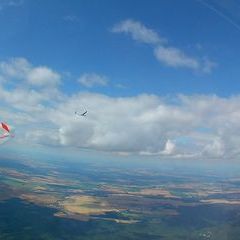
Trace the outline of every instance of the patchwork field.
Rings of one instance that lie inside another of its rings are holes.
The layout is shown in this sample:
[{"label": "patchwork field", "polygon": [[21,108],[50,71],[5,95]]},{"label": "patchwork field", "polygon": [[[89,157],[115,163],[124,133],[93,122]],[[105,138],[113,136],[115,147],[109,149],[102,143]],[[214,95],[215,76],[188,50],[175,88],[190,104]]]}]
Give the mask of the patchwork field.
[{"label": "patchwork field", "polygon": [[[231,239],[236,240],[240,230],[240,203],[239,199],[240,193],[240,183],[237,177],[229,179],[213,176],[207,174],[195,175],[183,173],[176,176],[174,172],[149,171],[141,169],[127,170],[112,167],[107,169],[93,163],[88,165],[74,162],[66,166],[63,162],[50,162],[43,161],[40,163],[28,160],[1,159],[0,164],[0,239],[27,239],[31,239],[34,234],[39,237],[33,239],[104,239],[147,239]],[[12,224],[6,225],[7,219],[14,219]],[[223,229],[228,232],[220,234]],[[58,229],[57,235],[53,229]],[[38,218],[37,222],[33,219]]]}]

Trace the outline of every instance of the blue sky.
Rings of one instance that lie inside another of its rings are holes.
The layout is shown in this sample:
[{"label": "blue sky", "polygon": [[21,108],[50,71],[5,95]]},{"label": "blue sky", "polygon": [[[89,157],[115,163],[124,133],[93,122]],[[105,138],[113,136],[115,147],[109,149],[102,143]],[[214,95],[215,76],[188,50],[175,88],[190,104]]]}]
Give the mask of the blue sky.
[{"label": "blue sky", "polygon": [[[144,92],[160,94],[176,94],[181,93],[192,94],[196,93],[207,94],[216,94],[220,96],[227,96],[238,93],[240,87],[239,72],[239,61],[238,54],[240,50],[239,44],[240,30],[196,0],[170,1],[120,1],[30,1],[24,0],[13,6],[4,6],[0,13],[0,28],[2,33],[0,38],[1,52],[1,59],[12,57],[24,57],[36,65],[47,65],[58,71],[71,74],[64,83],[65,91],[74,91],[76,86],[75,79],[85,72],[94,72],[107,76],[111,83],[110,87],[94,89],[98,91],[115,96],[129,96]],[[180,49],[189,55],[198,58],[206,57],[216,62],[217,66],[209,75],[183,68],[172,68],[158,62],[154,57],[150,46],[146,44],[137,42],[123,34],[113,34],[110,29],[117,23],[126,19],[130,19],[141,22],[145,26],[155,31],[161,36],[168,39],[170,45]],[[233,15],[234,3],[229,2],[228,10],[216,1],[207,1],[215,7],[231,18],[237,23],[240,22],[240,16]],[[126,88],[117,88],[112,86],[116,84],[121,84]]]},{"label": "blue sky", "polygon": [[[240,52],[239,42],[240,38],[240,4],[235,0],[204,0],[120,1],[112,0],[98,1],[94,0],[88,1],[58,1],[2,0],[0,4],[0,93],[2,99],[0,106],[1,121],[7,122],[17,131],[13,143],[36,144],[57,147],[66,147],[114,153],[123,156],[131,155],[156,156],[162,158],[225,158],[238,159],[240,138],[236,134],[240,129],[239,95],[240,85],[240,60],[238,56]],[[76,118],[73,111],[88,109],[88,118]]]}]

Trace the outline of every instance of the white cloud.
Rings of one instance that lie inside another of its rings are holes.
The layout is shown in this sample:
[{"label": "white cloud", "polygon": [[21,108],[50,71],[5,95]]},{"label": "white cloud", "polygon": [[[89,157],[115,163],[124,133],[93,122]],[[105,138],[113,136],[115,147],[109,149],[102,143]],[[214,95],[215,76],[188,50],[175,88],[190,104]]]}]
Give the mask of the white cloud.
[{"label": "white cloud", "polygon": [[[163,148],[165,143],[160,134],[155,134],[155,136],[151,136],[151,132],[156,128],[156,132],[158,130],[155,122],[149,125],[145,122],[148,121],[153,122],[144,116],[146,109],[156,103],[157,105],[157,98],[143,95],[135,98],[111,98],[103,95],[89,94],[81,94],[72,98],[67,102],[60,106],[58,110],[58,115],[54,114],[52,120],[54,123],[58,119],[62,119],[59,126],[61,138],[61,142],[65,144],[80,147],[85,147],[108,151],[121,152],[128,152],[132,153],[140,151],[143,145],[147,148]],[[76,106],[85,106],[88,110],[88,114],[87,118],[73,118],[73,112]],[[66,113],[62,116],[62,109],[68,109],[70,113]]]},{"label": "white cloud", "polygon": [[31,70],[27,75],[27,80],[31,85],[36,86],[55,86],[60,84],[60,82],[61,76],[57,73],[50,69],[46,67],[36,67],[32,69]]},{"label": "white cloud", "polygon": [[1,100],[12,106],[15,110],[16,109],[27,112],[38,112],[43,110],[46,108],[45,105],[52,105],[54,101],[58,101],[60,99],[64,99],[63,93],[60,92],[58,88],[60,81],[61,76],[57,73],[49,68],[45,67],[35,67],[30,64],[26,59],[22,58],[14,58],[4,62],[0,62],[0,92]]},{"label": "white cloud", "polygon": [[[179,105],[173,105],[154,95],[144,95],[128,98],[112,98],[104,95],[96,94],[80,94],[71,97],[57,108],[50,116],[50,121],[58,126],[59,132],[60,143],[66,146],[72,146],[119,153],[130,154],[159,155],[160,157],[179,158],[226,158],[238,155],[238,146],[240,142],[240,137],[236,134],[240,129],[240,114],[238,107],[240,101],[240,97],[226,99],[213,96],[179,96]],[[88,116],[85,118],[74,118],[73,113],[76,106],[81,106],[88,109]],[[208,123],[208,131],[204,131],[205,123]]]},{"label": "white cloud", "polygon": [[[151,156],[167,156],[175,154],[176,150],[176,146],[175,146],[174,142],[168,139],[167,141],[166,139],[165,145],[163,149],[164,150],[162,150],[158,152],[154,151],[155,152],[149,151],[140,151],[139,153],[140,155]],[[180,154],[176,155],[179,156],[179,155]]]},{"label": "white cloud", "polygon": [[25,133],[25,137],[27,141],[34,143],[43,144],[41,145],[49,146],[47,145],[55,146],[59,146],[59,137],[54,130],[55,129],[49,128],[40,128],[36,130],[31,129],[30,131],[26,131]]},{"label": "white cloud", "polygon": [[199,68],[199,62],[195,59],[188,56],[183,52],[180,50],[176,48],[168,47],[170,48],[158,46],[154,49],[154,53],[157,59],[161,62],[169,66],[176,67],[183,67],[190,68],[194,70],[200,69]]},{"label": "white cloud", "polygon": [[32,90],[23,89],[19,88],[12,90],[6,90],[2,88],[0,88],[0,93],[2,100],[11,105],[15,108],[17,108],[21,110],[30,111],[43,108],[43,107],[40,103],[44,98],[44,96],[40,93],[38,91]]},{"label": "white cloud", "polygon": [[0,73],[3,78],[10,79],[24,79],[27,75],[30,70],[31,70],[31,66],[29,62],[24,58],[13,58],[8,61],[4,62],[0,62]]},{"label": "white cloud", "polygon": [[97,86],[106,86],[108,84],[108,80],[106,76],[95,74],[97,73],[86,73],[81,76],[80,77],[78,80],[79,83],[86,87],[91,88]]},{"label": "white cloud", "polygon": [[176,147],[174,143],[170,140],[167,140],[166,145],[165,143],[165,147],[162,153],[163,154],[169,155],[174,153]]},{"label": "white cloud", "polygon": [[[88,93],[80,93],[67,96],[57,88],[41,88],[26,84],[28,82],[24,75],[28,76],[29,71],[38,68],[26,61],[19,60],[9,65],[0,64],[0,73],[9,81],[0,83],[1,106],[0,111],[1,119],[16,127],[15,141],[24,142],[29,145],[33,143],[80,148],[85,148],[123,154],[141,154],[163,158],[173,158],[206,159],[212,158],[219,159],[240,159],[240,152],[239,148],[240,140],[240,112],[239,108],[240,96],[221,98],[213,95],[177,96],[177,105],[159,96],[146,94],[130,97],[110,97],[102,94]],[[75,109],[88,109],[87,117],[79,117],[74,114]],[[20,79],[16,79],[17,73],[23,74]],[[9,88],[8,84],[12,81],[16,83]]]},{"label": "white cloud", "polygon": [[144,43],[153,44],[157,44],[166,42],[166,40],[158,35],[158,33],[153,30],[146,27],[142,24],[139,22],[132,20],[128,19],[117,24],[112,28],[112,32],[117,33],[123,33],[130,34],[133,39]]},{"label": "white cloud", "polygon": [[204,73],[211,73],[212,71],[217,65],[216,63],[210,60],[205,57],[202,60],[196,57],[190,56],[182,50],[176,47],[170,46],[165,38],[160,37],[158,33],[152,29],[148,28],[141,23],[137,21],[127,19],[117,24],[113,27],[112,32],[117,33],[126,33],[130,35],[134,40],[145,43],[153,45],[153,51],[154,55],[159,62],[171,67],[179,67],[188,68],[194,70],[200,71]]},{"label": "white cloud", "polygon": [[[31,64],[24,58],[13,58],[8,61],[6,61],[0,62],[0,76],[2,80],[9,80],[12,82],[17,80],[20,81],[24,81],[24,84],[33,85],[31,86],[38,87],[55,87],[60,84],[61,80],[61,75],[55,71],[45,66],[39,66],[35,67]],[[16,82],[17,85],[21,82]]]},{"label": "white cloud", "polygon": [[221,138],[219,137],[214,138],[209,144],[208,144],[204,147],[203,152],[204,154],[213,156],[218,157],[220,157],[224,155],[225,151],[225,145]]},{"label": "white cloud", "polygon": [[8,90],[0,86],[0,92],[1,100],[10,105],[11,105],[12,108],[17,109],[21,111],[28,112],[32,114],[36,112],[38,113],[42,111],[46,110],[46,106],[51,106],[55,104],[55,102],[58,102],[59,100],[64,101],[65,97],[64,94],[54,89],[45,89],[41,90],[25,88],[24,87],[20,88],[19,87],[12,89]]}]

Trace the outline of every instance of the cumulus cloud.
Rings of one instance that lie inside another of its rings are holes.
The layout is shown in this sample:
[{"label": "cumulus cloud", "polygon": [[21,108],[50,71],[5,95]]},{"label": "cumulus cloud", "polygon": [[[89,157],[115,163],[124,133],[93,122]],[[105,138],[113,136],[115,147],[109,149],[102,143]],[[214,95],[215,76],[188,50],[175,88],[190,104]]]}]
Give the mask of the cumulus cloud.
[{"label": "cumulus cloud", "polygon": [[50,128],[41,128],[33,130],[33,129],[30,130],[23,133],[23,137],[25,133],[25,137],[28,142],[29,142],[41,144],[47,146],[49,145],[54,146],[59,146],[59,136],[55,133],[54,129]]},{"label": "cumulus cloud", "polygon": [[11,105],[15,108],[21,109],[22,110],[31,111],[41,108],[40,102],[44,99],[44,96],[40,93],[38,91],[34,90],[20,89],[22,88],[11,90],[7,90],[3,88],[0,88],[0,93],[2,100]]},{"label": "cumulus cloud", "polygon": [[[169,47],[169,48],[160,46],[160,47],[155,48],[154,53],[157,59],[161,62],[167,65],[174,67],[183,67],[190,68],[195,70],[199,69],[199,62],[195,59],[186,55],[185,53],[180,50],[176,48]],[[207,69],[210,70],[210,68]]]},{"label": "cumulus cloud", "polygon": [[[57,126],[60,143],[66,146],[72,146],[128,154],[157,155],[161,157],[178,158],[219,158],[236,157],[239,152],[238,147],[240,141],[240,137],[236,134],[240,129],[240,114],[238,107],[240,101],[240,97],[225,98],[221,98],[214,96],[178,96],[178,105],[171,104],[161,97],[153,95],[141,95],[133,97],[119,98],[115,98],[104,95],[86,93],[72,96],[65,102],[59,105],[49,116],[49,121],[56,124]],[[87,108],[89,112],[87,118],[74,118],[72,113],[77,106],[83,106]]]},{"label": "cumulus cloud", "polygon": [[0,73],[3,78],[8,79],[24,79],[27,75],[30,70],[31,70],[31,66],[29,62],[24,58],[13,58],[7,61],[0,62]]},{"label": "cumulus cloud", "polygon": [[203,154],[209,155],[217,157],[220,157],[224,155],[225,150],[225,146],[221,138],[219,137],[215,137],[210,143],[205,146],[203,150]]},{"label": "cumulus cloud", "polygon": [[78,80],[79,83],[86,87],[91,88],[97,86],[106,86],[108,84],[108,80],[106,76],[95,74],[97,73],[86,73],[81,76],[80,77]]},{"label": "cumulus cloud", "polygon": [[30,70],[27,76],[27,80],[31,85],[38,86],[55,86],[59,84],[60,82],[61,76],[57,73],[50,69],[46,67],[37,67]]},{"label": "cumulus cloud", "polygon": [[174,143],[170,140],[167,140],[166,145],[165,143],[165,148],[162,153],[168,155],[173,154],[175,150],[175,148],[176,148]]},{"label": "cumulus cloud", "polygon": [[7,61],[0,62],[0,75],[2,79],[13,81],[16,80],[24,81],[24,84],[28,84],[33,86],[44,87],[55,87],[60,84],[61,80],[61,75],[59,74],[55,71],[45,66],[39,66],[35,67],[31,64],[24,58],[13,58]]},{"label": "cumulus cloud", "polygon": [[[1,108],[0,109],[0,117],[15,127],[16,131],[15,141],[24,142],[29,145],[33,143],[52,145],[56,147],[64,146],[68,147],[92,149],[125,155],[138,154],[170,159],[174,158],[205,159],[213,158],[218,159],[239,159],[240,153],[239,147],[240,141],[240,113],[239,108],[240,96],[223,98],[212,95],[196,95],[190,96],[182,95],[176,96],[177,100],[176,104],[160,96],[145,94],[129,97],[111,97],[103,94],[89,93],[79,93],[67,96],[57,88],[42,88],[29,83],[27,77],[30,71],[37,68],[24,59],[19,59],[7,64],[0,63],[0,74],[8,80],[0,83]],[[88,116],[80,117],[73,114],[76,109],[83,108],[88,110]],[[10,82],[15,83],[9,87]]]},{"label": "cumulus cloud", "polygon": [[153,47],[153,51],[154,55],[158,61],[170,67],[175,67],[175,68],[179,67],[188,68],[196,71],[200,71],[204,73],[211,73],[212,71],[217,65],[216,63],[210,60],[205,57],[203,59],[195,57],[190,56],[182,50],[176,47],[169,46],[167,39],[160,37],[157,32],[147,27],[140,22],[129,19],[127,19],[115,25],[112,29],[112,33],[124,33],[129,34],[132,38],[134,40],[148,44],[151,44]]},{"label": "cumulus cloud", "polygon": [[153,30],[149,28],[148,28],[139,22],[132,20],[126,20],[117,24],[112,28],[112,32],[117,33],[125,33],[130,35],[133,39],[144,43],[153,44],[157,44],[166,42],[166,39],[163,38],[158,35],[158,33]]},{"label": "cumulus cloud", "polygon": [[34,66],[24,58],[14,58],[7,61],[0,62],[0,92],[1,100],[7,104],[9,104],[12,108],[27,112],[33,112],[31,113],[42,111],[46,109],[46,105],[53,105],[55,101],[57,101],[60,99],[64,99],[64,94],[59,91],[58,86],[60,83],[61,75],[49,68],[48,67]]}]

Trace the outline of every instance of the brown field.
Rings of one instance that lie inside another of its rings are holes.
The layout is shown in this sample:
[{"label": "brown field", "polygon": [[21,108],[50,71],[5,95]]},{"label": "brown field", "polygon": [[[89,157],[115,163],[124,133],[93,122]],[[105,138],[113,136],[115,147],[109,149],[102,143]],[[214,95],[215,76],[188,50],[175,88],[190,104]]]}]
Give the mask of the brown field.
[{"label": "brown field", "polygon": [[72,196],[61,202],[60,205],[65,213],[75,214],[88,215],[100,215],[105,213],[114,211],[118,211],[118,209],[114,209],[110,206],[106,200],[90,196]]},{"label": "brown field", "polygon": [[177,198],[177,197],[173,195],[168,191],[164,189],[158,189],[152,188],[154,189],[144,189],[139,192],[136,193],[137,195],[150,196],[148,195],[153,196],[160,196],[166,198]]}]

